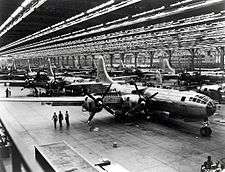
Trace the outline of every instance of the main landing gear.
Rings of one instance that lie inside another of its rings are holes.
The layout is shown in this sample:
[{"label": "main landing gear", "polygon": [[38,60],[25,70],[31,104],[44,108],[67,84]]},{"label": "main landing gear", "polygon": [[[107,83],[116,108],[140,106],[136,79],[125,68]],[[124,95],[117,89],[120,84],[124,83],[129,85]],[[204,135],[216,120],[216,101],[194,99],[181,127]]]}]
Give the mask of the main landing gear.
[{"label": "main landing gear", "polygon": [[127,116],[125,112],[121,111],[115,111],[115,115],[114,116],[116,121],[123,123],[126,122],[127,118]]},{"label": "main landing gear", "polygon": [[207,137],[211,136],[212,132],[211,128],[209,126],[209,121],[207,120],[206,119],[203,123],[203,125],[201,129],[200,128],[200,133],[203,137]]}]

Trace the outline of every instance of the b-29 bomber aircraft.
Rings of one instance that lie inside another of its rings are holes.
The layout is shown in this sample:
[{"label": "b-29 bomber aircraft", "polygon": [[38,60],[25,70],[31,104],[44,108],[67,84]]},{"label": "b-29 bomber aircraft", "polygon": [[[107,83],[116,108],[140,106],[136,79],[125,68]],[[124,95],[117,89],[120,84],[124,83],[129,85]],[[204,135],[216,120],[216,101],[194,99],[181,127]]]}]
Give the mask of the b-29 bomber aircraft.
[{"label": "b-29 bomber aircraft", "polygon": [[[204,121],[199,133],[203,136],[210,136],[212,132],[211,128],[209,126],[208,117],[212,116],[216,110],[216,105],[212,99],[202,94],[192,91],[181,91],[170,89],[166,89],[151,87],[139,87],[134,83],[127,85],[122,85],[114,82],[109,76],[107,72],[103,57],[100,56],[98,60],[97,77],[97,81],[104,83],[108,83],[109,85],[105,92],[100,96],[95,96],[92,94],[87,93],[87,95],[84,100],[83,109],[89,112],[90,116],[89,115],[88,123],[90,123],[96,113],[100,112],[103,108],[106,110],[117,118],[122,119],[126,117],[131,114],[141,114],[142,111],[147,119],[153,119],[160,115],[168,116],[166,117],[176,119],[182,119],[187,122]],[[112,91],[114,91],[114,96],[112,96]]]}]

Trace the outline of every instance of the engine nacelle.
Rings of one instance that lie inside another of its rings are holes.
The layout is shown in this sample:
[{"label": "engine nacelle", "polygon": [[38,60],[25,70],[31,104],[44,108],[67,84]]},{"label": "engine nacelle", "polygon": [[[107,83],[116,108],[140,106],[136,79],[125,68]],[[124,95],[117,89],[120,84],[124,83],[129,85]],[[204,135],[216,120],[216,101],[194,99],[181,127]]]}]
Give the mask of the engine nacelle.
[{"label": "engine nacelle", "polygon": [[95,100],[92,99],[87,96],[87,98],[86,96],[84,102],[82,106],[82,111],[86,111],[94,113],[96,113],[100,112],[103,108],[102,103],[103,103],[101,98],[98,98]]},{"label": "engine nacelle", "polygon": [[137,112],[144,110],[145,105],[146,103],[144,98],[141,98],[137,95],[132,94],[130,95],[126,95],[122,97],[123,101],[122,108],[125,108],[122,110],[129,111]]}]

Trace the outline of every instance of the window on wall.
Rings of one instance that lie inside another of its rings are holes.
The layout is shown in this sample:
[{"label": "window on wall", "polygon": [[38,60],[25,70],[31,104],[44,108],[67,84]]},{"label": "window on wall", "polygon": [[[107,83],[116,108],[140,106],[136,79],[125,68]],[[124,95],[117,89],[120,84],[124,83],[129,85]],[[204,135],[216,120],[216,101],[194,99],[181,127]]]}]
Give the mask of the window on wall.
[{"label": "window on wall", "polygon": [[181,101],[185,101],[186,97],[183,96],[181,99]]}]

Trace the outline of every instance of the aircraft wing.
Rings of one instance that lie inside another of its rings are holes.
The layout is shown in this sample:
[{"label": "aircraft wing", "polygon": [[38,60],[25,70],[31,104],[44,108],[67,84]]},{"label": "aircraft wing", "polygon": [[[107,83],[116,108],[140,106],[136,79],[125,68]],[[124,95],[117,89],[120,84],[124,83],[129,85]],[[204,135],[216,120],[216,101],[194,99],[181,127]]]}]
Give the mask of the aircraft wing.
[{"label": "aircraft wing", "polygon": [[133,78],[137,78],[139,76],[137,75],[129,75],[127,76],[113,77],[111,78],[114,80],[125,80]]},{"label": "aircraft wing", "polygon": [[0,83],[25,83],[25,81],[23,80],[0,80]]},{"label": "aircraft wing", "polygon": [[81,105],[83,103],[84,99],[84,97],[9,97],[7,98],[0,98],[0,101],[9,102],[37,102],[44,103],[48,104],[61,106],[68,105]]},{"label": "aircraft wing", "polygon": [[[74,85],[74,87],[79,86],[94,85],[103,85],[103,83],[99,82],[73,82],[75,83],[71,83],[69,86],[73,87]],[[108,85],[109,85],[109,84],[108,83]]]},{"label": "aircraft wing", "polygon": [[76,82],[74,83],[69,84],[65,87],[72,89],[81,89],[79,88],[87,89],[87,88],[92,90],[91,92],[96,92],[93,90],[97,89],[103,89],[109,85],[110,84],[106,84],[99,82],[82,82],[78,83],[80,82]]}]

